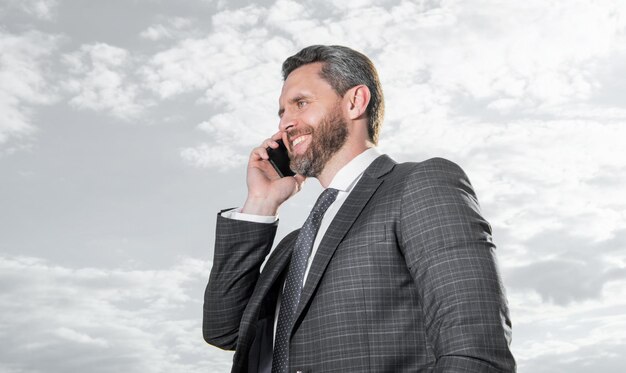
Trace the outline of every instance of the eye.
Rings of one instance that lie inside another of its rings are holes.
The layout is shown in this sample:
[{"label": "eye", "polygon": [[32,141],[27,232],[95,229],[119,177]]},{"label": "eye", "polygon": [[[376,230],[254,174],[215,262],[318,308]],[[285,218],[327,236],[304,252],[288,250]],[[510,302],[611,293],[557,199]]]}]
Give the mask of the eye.
[{"label": "eye", "polygon": [[298,108],[301,109],[305,106],[306,106],[307,102],[303,100],[299,100],[296,105],[297,105]]}]

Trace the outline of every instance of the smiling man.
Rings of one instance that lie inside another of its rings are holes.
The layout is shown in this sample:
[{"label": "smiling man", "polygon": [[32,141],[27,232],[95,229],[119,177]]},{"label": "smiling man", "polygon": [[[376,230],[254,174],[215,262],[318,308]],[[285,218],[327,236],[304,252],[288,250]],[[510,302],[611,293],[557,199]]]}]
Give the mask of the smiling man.
[{"label": "smiling man", "polygon": [[[242,208],[218,213],[214,261],[205,295],[203,329],[205,341],[221,348],[235,350],[232,372],[515,372],[515,362],[510,351],[511,327],[503,287],[498,274],[490,226],[481,215],[476,196],[464,172],[455,164],[439,157],[417,163],[398,163],[375,150],[384,113],[384,100],[377,72],[367,56],[342,46],[310,46],[283,62],[284,85],[279,100],[279,131],[251,152],[247,170],[248,196]],[[278,207],[299,191],[305,178],[316,178],[325,189],[301,228],[285,236],[271,252],[278,223]],[[279,139],[286,144],[295,176],[281,178],[268,161],[267,147],[277,149]]]}]

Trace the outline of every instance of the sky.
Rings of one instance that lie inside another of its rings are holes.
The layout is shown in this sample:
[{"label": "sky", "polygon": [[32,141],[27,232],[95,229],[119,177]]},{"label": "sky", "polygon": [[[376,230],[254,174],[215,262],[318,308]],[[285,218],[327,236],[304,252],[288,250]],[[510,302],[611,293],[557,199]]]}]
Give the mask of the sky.
[{"label": "sky", "polygon": [[[249,151],[277,130],[277,101],[282,84],[279,67],[284,59],[311,44],[343,44],[367,54],[377,66],[386,99],[386,114],[378,149],[399,161],[419,161],[442,156],[462,165],[475,188],[485,216],[493,227],[499,265],[507,292],[513,325],[512,349],[520,372],[621,372],[626,363],[626,122],[626,3],[618,0],[525,1],[367,0],[339,1],[112,0],[104,2],[72,0],[2,0],[0,7],[0,346],[0,373],[81,372],[229,372],[232,354],[207,345],[201,335],[203,292],[211,266],[217,211],[241,205],[246,197],[245,166]],[[279,237],[301,226],[321,188],[314,178],[280,209]]]}]

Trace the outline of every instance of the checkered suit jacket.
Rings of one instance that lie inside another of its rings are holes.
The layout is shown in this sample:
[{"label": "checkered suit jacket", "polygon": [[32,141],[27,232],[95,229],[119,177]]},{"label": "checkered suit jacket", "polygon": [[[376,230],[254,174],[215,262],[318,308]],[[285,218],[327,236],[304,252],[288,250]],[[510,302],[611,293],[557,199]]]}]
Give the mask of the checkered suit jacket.
[{"label": "checkered suit jacket", "polygon": [[[515,362],[510,350],[511,328],[505,295],[496,265],[490,226],[481,216],[475,194],[464,172],[454,163],[438,158],[418,163],[397,164],[384,154],[370,165],[337,214],[320,244],[302,294],[290,340],[290,372],[515,372]],[[235,350],[232,372],[267,371],[271,363],[272,332],[276,300],[298,231],[288,234],[275,248],[261,272],[261,265],[273,246],[276,224],[263,224],[227,219],[218,215],[214,262],[205,294],[203,329],[205,341],[221,348]]]}]

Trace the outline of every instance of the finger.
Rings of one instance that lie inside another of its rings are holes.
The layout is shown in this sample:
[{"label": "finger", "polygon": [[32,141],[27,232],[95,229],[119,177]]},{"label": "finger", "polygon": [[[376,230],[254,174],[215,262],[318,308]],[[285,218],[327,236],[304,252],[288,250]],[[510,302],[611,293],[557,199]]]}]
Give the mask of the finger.
[{"label": "finger", "polygon": [[263,147],[267,148],[269,147],[274,149],[279,147],[279,144],[273,138],[269,138],[264,141],[262,145]]},{"label": "finger", "polygon": [[287,145],[288,143],[288,136],[286,132],[284,131],[280,131],[271,136],[271,140],[276,141],[277,145],[278,143],[278,141],[282,141],[284,145]]},{"label": "finger", "polygon": [[279,131],[277,132],[271,136],[271,139],[276,141],[277,140],[285,139],[283,137],[283,135],[287,133],[283,131]]},{"label": "finger", "polygon": [[265,145],[260,147],[257,147],[252,150],[250,157],[250,161],[266,160],[270,159]]},{"label": "finger", "polygon": [[257,164],[257,168],[261,170],[268,178],[272,180],[279,179],[281,178],[277,171],[275,169],[271,164],[270,162],[266,161],[259,161]]}]

